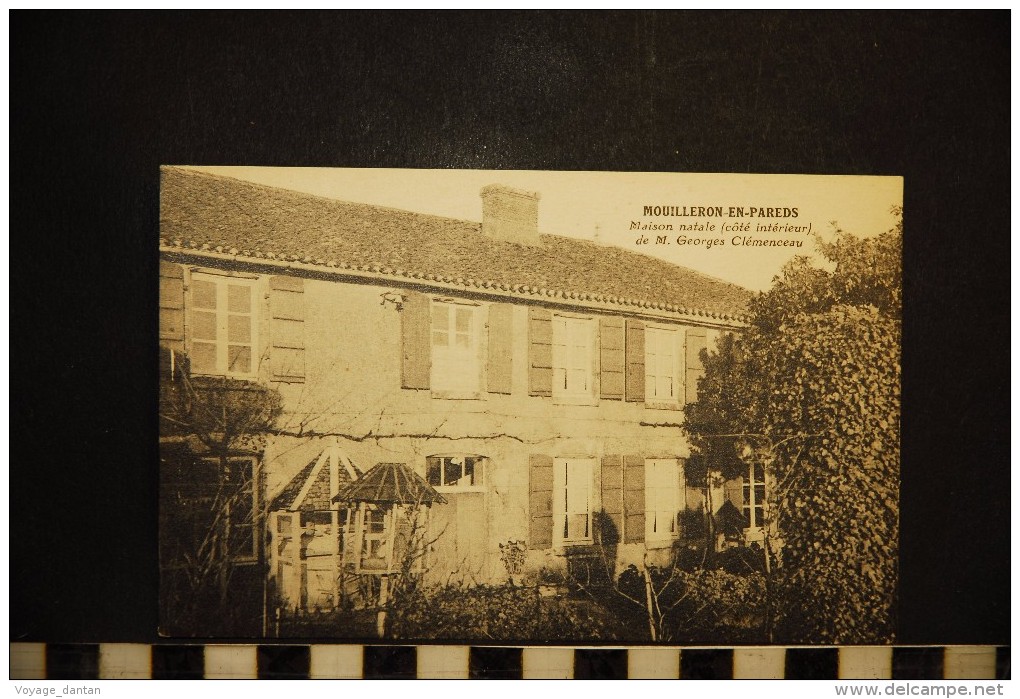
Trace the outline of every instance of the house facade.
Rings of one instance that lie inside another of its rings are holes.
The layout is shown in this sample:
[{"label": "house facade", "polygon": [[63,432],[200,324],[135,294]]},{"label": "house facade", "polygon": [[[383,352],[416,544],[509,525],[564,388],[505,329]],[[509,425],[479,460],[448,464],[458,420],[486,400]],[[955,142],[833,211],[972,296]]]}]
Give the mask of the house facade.
[{"label": "house facade", "polygon": [[481,224],[316,197],[180,168],[162,171],[160,262],[160,344],[188,358],[192,376],[225,377],[274,387],[282,396],[282,415],[251,454],[235,456],[239,469],[252,469],[243,546],[251,564],[261,565],[281,603],[308,609],[337,606],[344,546],[367,550],[387,538],[386,521],[358,522],[359,541],[352,540],[353,524],[331,498],[378,463],[406,463],[445,500],[430,507],[428,577],[432,582],[501,583],[508,577],[505,549],[523,548],[522,575],[563,570],[607,542],[616,565],[665,560],[696,519],[683,513],[717,511],[727,502],[743,516],[745,540],[753,540],[764,487],[752,472],[709,493],[684,477],[690,449],[683,431],[683,405],[696,399],[702,351],[723,332],[738,331],[749,291],[633,251],[538,232],[539,195],[499,186],[483,188]]}]

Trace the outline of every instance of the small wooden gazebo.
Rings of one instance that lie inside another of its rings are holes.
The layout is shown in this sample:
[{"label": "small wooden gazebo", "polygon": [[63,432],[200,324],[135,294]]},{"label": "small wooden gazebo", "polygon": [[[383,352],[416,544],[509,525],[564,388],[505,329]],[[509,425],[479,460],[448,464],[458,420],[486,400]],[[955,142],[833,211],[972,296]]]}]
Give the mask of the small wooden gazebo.
[{"label": "small wooden gazebo", "polygon": [[423,570],[425,563],[428,510],[435,503],[445,504],[446,500],[424,479],[403,463],[378,463],[358,479],[342,488],[332,500],[348,510],[348,527],[343,548],[343,570],[353,569],[356,574],[379,576],[379,614],[376,628],[381,638],[384,632],[386,606],[389,598],[390,576]]},{"label": "small wooden gazebo", "polygon": [[281,491],[273,497],[268,508],[269,568],[280,602],[284,607],[306,611],[335,609],[340,605],[341,545],[347,521],[341,519],[340,509],[332,500],[342,487],[358,478],[360,472],[337,445],[333,442],[288,481]]}]

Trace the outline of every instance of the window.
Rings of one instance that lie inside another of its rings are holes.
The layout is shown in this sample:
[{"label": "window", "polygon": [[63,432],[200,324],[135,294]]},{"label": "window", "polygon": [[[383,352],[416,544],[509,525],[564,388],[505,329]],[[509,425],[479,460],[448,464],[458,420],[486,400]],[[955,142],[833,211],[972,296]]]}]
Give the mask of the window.
[{"label": "window", "polygon": [[379,570],[385,570],[389,564],[389,517],[386,511],[376,505],[367,505],[362,509],[363,519],[362,529],[363,533],[361,557],[361,565],[362,569]]},{"label": "window", "polygon": [[554,463],[553,505],[554,509],[554,539],[560,543],[592,543],[592,519],[593,505],[592,498],[594,461],[590,459],[557,459]]},{"label": "window", "polygon": [[480,389],[480,362],[479,339],[480,334],[479,307],[468,305],[433,301],[431,313],[431,336],[432,356],[431,387],[436,390],[469,393],[477,393]]},{"label": "window", "polygon": [[750,528],[761,528],[764,524],[765,481],[764,474],[764,467],[760,462],[751,465],[743,476],[743,514]]},{"label": "window", "polygon": [[454,489],[480,489],[484,484],[484,457],[474,456],[431,456],[426,458],[426,480],[433,486],[437,488]]},{"label": "window", "polygon": [[354,562],[356,571],[387,574],[399,573],[408,564],[414,571],[422,571],[428,543],[422,535],[427,527],[427,508],[406,505],[361,503],[352,512],[349,525],[344,525],[344,542],[345,560]]},{"label": "window", "polygon": [[[256,536],[256,476],[254,459],[246,458],[234,458],[228,460],[217,478],[219,482],[215,487],[219,493],[212,504],[213,509],[210,526],[217,530],[204,532],[206,537],[225,534],[229,555],[236,561],[253,561],[257,559]],[[208,458],[202,461],[209,466],[210,472],[220,472],[220,459]]]},{"label": "window", "polygon": [[553,316],[552,322],[553,338],[552,353],[553,375],[553,395],[557,397],[590,399],[593,395],[594,326],[592,319],[561,316]]},{"label": "window", "polygon": [[646,542],[667,542],[676,537],[678,532],[677,525],[680,485],[677,459],[655,459],[645,461],[645,505],[646,509],[645,520],[646,531],[645,536]]},{"label": "window", "polygon": [[191,370],[197,374],[235,375],[246,376],[254,374],[254,361],[253,280],[208,275],[194,274],[191,281],[191,304],[190,315],[191,337]]},{"label": "window", "polygon": [[663,328],[647,327],[645,333],[645,400],[675,402],[679,399],[680,371],[679,335],[677,330]]}]

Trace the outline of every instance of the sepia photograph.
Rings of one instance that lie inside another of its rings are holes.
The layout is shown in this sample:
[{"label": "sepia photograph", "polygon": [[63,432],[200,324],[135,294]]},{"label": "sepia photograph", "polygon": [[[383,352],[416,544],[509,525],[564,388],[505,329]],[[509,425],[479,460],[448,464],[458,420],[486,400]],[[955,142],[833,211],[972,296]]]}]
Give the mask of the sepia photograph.
[{"label": "sepia photograph", "polygon": [[888,644],[895,641],[899,538],[903,179],[899,177],[536,171],[288,168],[164,165],[159,172],[159,634],[164,637],[314,638],[359,641],[643,645]]},{"label": "sepia photograph", "polygon": [[885,694],[947,680],[1009,679],[1011,666],[1010,309],[1010,22],[1003,11],[337,11],[11,14],[10,256],[9,674],[22,694],[131,679],[794,679],[791,688],[880,681]]}]

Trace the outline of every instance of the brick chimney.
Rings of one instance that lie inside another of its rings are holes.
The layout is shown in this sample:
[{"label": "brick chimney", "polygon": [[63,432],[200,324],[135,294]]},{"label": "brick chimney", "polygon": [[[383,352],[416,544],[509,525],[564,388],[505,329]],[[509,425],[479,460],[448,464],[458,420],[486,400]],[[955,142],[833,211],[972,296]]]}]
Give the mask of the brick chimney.
[{"label": "brick chimney", "polygon": [[538,230],[538,209],[539,193],[520,190],[501,185],[489,185],[481,189],[482,207],[482,234],[493,239],[507,241],[525,245],[540,245]]}]

